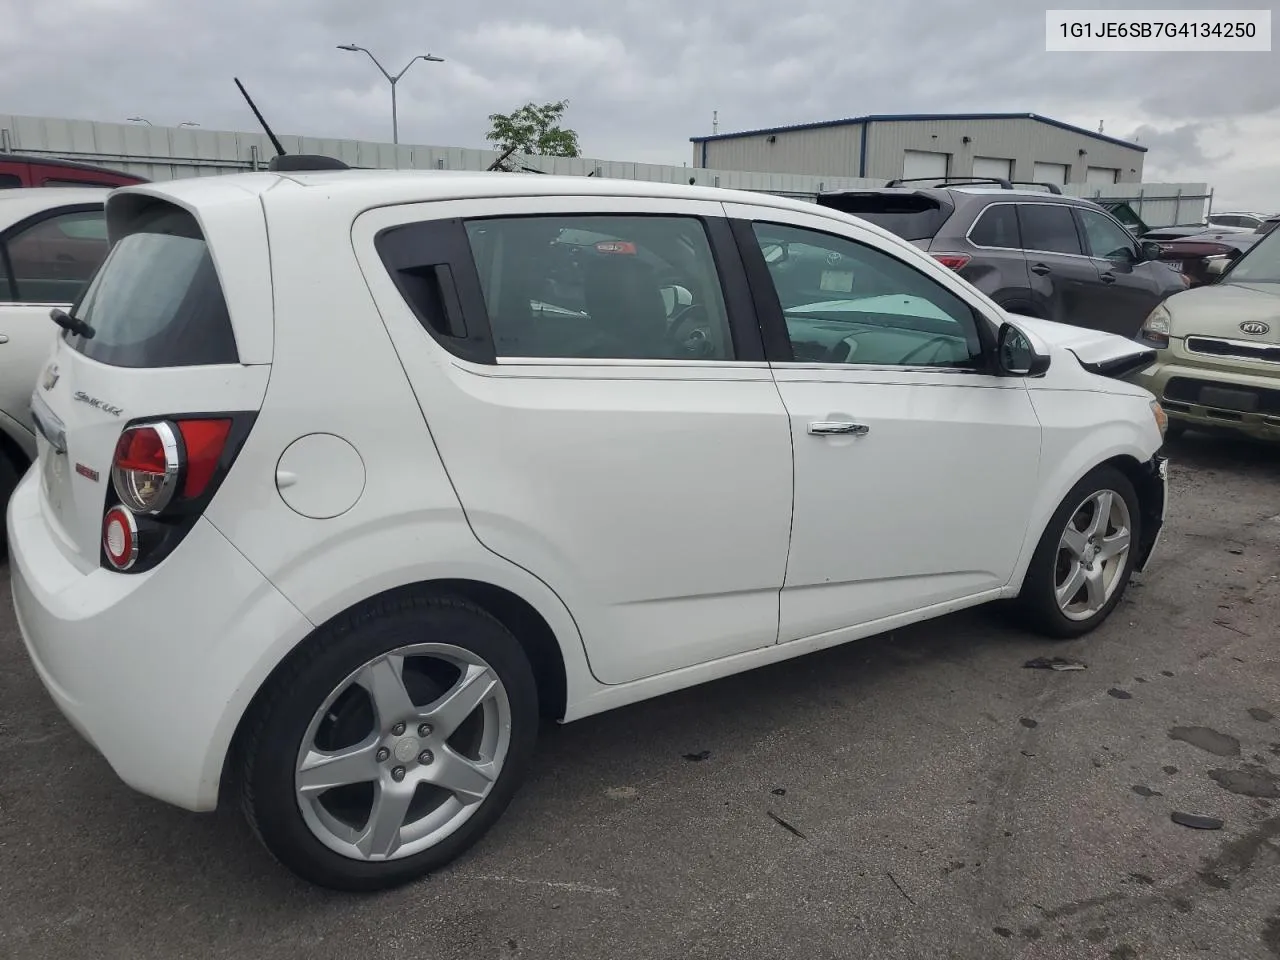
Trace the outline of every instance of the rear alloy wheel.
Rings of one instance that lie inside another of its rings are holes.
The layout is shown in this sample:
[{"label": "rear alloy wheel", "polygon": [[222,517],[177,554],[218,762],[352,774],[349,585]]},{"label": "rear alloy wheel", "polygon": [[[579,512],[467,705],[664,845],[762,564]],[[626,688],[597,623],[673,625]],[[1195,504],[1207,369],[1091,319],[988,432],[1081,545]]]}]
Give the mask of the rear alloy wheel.
[{"label": "rear alloy wheel", "polygon": [[475,843],[506,807],[529,763],[539,719],[533,673],[517,640],[497,621],[461,600],[405,598],[373,619],[361,615],[354,631],[326,628],[312,642],[312,652],[285,684],[277,683],[258,720],[257,734],[246,745],[245,810],[265,845],[284,865],[311,882],[342,890],[376,890],[410,881],[444,865]]},{"label": "rear alloy wheel", "polygon": [[1101,624],[1119,602],[1130,579],[1138,545],[1140,514],[1137,497],[1131,482],[1117,469],[1103,466],[1082,479],[1066,497],[1047,526],[1031,562],[1018,601],[1034,627],[1053,637],[1068,638],[1085,634]]}]

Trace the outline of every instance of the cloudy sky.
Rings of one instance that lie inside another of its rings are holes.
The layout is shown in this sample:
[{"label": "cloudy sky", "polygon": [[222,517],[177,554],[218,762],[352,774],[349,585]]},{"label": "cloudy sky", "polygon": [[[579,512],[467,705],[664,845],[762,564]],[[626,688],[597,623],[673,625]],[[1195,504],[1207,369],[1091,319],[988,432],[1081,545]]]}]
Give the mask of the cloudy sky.
[{"label": "cloudy sky", "polygon": [[[1044,7],[1021,0],[907,0],[871,6],[835,0],[500,0],[444,3],[437,0],[67,0],[0,0],[0,109],[10,113],[121,121],[141,114],[161,126],[193,121],[211,129],[255,129],[231,78],[239,75],[279,133],[390,140],[388,84],[363,55],[335,50],[339,42],[366,45],[395,73],[416,53],[434,53],[446,63],[417,63],[400,83],[401,141],[436,145],[485,146],[488,114],[509,111],[525,102],[569,98],[568,124],[578,131],[587,157],[677,164],[692,159],[688,136],[711,132],[712,110],[719,110],[721,132],[871,113],[986,111],[1032,111],[1122,137],[1136,136],[1148,148],[1146,180],[1207,181],[1217,188],[1215,207],[1280,208],[1280,54],[1044,53]],[[1165,2],[1161,7],[1228,8],[1227,4]]]}]

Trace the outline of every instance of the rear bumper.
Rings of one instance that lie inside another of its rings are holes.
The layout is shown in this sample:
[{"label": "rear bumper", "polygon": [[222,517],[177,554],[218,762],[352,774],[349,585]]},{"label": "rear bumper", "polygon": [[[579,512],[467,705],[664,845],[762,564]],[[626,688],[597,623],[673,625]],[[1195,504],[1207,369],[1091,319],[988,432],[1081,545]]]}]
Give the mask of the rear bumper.
[{"label": "rear bumper", "polygon": [[249,687],[266,652],[283,637],[305,633],[311,626],[209,522],[200,519],[179,549],[154,570],[132,576],[99,569],[85,574],[71,564],[54,541],[41,511],[39,484],[31,472],[14,493],[7,511],[13,603],[27,651],[44,686],[67,719],[104,757],[124,782],[143,793],[194,811],[216,807],[223,762],[240,713],[254,691]]},{"label": "rear bumper", "polygon": [[1168,501],[1168,458],[1157,454],[1143,466],[1139,482],[1136,486],[1141,510],[1140,536],[1134,570],[1141,572],[1147,568],[1158,544],[1164,527]]}]

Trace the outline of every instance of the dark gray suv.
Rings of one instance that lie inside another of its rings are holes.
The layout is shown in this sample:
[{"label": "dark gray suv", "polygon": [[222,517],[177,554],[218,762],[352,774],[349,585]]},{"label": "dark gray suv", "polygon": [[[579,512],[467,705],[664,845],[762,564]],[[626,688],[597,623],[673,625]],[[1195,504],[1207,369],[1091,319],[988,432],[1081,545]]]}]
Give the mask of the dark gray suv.
[{"label": "dark gray suv", "polygon": [[1186,289],[1186,283],[1178,271],[1159,261],[1159,245],[1138,242],[1121,223],[1091,200],[1063,195],[1051,186],[1048,192],[1015,189],[1007,180],[923,187],[898,186],[906,181],[891,181],[887,188],[837,191],[818,195],[818,204],[860,217],[896,234],[933,255],[1009,311],[1133,337],[1151,310],[1168,296]]}]

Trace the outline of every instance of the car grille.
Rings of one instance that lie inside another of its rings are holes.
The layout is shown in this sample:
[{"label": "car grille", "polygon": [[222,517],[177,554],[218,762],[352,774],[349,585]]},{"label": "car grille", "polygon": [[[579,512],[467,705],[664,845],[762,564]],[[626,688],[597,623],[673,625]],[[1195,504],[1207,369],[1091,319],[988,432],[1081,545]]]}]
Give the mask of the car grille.
[{"label": "car grille", "polygon": [[1218,383],[1185,377],[1173,377],[1167,383],[1164,392],[1165,399],[1179,403],[1196,405],[1246,413],[1257,413],[1271,416],[1280,415],[1280,390],[1255,388],[1223,383]]},{"label": "car grille", "polygon": [[1206,337],[1191,336],[1186,339],[1186,348],[1189,352],[1222,357],[1237,358],[1266,362],[1280,363],[1280,345],[1266,344]]}]

